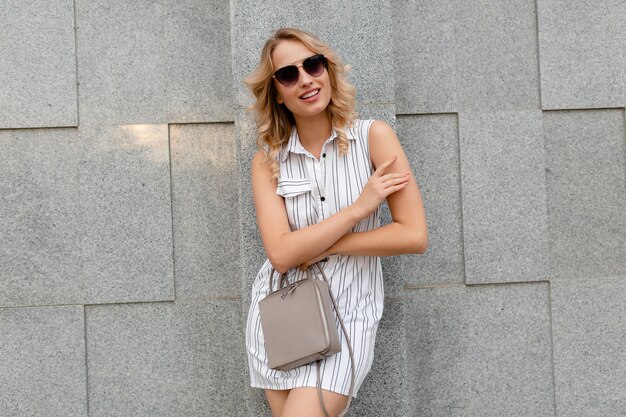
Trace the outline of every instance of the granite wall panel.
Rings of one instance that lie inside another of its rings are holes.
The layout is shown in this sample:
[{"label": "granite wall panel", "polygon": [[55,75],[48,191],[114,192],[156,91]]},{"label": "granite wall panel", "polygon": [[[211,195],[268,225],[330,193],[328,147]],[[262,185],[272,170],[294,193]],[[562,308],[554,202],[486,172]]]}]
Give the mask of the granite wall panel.
[{"label": "granite wall panel", "polygon": [[404,255],[399,260],[403,264],[404,283],[411,285],[422,285],[464,282],[464,272],[459,151],[457,116],[452,114],[405,116],[398,117],[398,135],[408,156],[422,195],[429,231],[429,247],[426,253],[421,255]]},{"label": "granite wall panel", "polygon": [[172,192],[174,232],[176,292],[177,299],[196,296],[240,296],[240,251],[238,197],[239,189],[233,124],[190,124],[170,126],[170,147],[172,171]]},{"label": "granite wall panel", "polygon": [[136,2],[120,0],[104,3],[76,0],[78,71],[81,124],[157,124],[177,122],[232,121],[232,94],[230,56],[229,10],[227,2],[219,1],[201,2],[190,0],[160,0],[153,2]]},{"label": "granite wall panel", "polygon": [[83,417],[87,415],[87,400],[85,354],[85,327],[83,306],[73,306],[0,309],[0,414],[4,416],[37,416],[44,415],[52,417]]},{"label": "granite wall panel", "polygon": [[625,214],[626,200],[626,177],[624,123],[624,112],[619,110],[544,112],[546,155],[546,175],[549,228],[550,278],[596,278],[616,276],[626,276],[626,218]]},{"label": "granite wall panel", "polygon": [[176,341],[174,337],[175,303],[136,303],[134,304],[111,304],[86,307],[87,357],[89,405],[89,414],[93,417],[108,416],[178,416],[176,374]]},{"label": "granite wall panel", "polygon": [[29,306],[74,303],[80,303],[83,299],[84,287],[81,266],[79,184],[80,141],[76,129],[21,129],[17,130],[0,130],[0,234],[0,306]]},{"label": "granite wall panel", "polygon": [[397,0],[392,2],[394,31],[393,38],[396,107],[399,114],[420,113],[441,113],[457,111],[457,88],[456,80],[457,70],[456,55],[457,51],[456,40],[456,23],[454,11],[456,2],[451,0]]},{"label": "granite wall panel", "polygon": [[80,131],[82,160],[80,170],[81,225],[83,270],[85,282],[85,299],[87,304],[115,302],[170,300],[174,298],[171,193],[167,125],[126,125],[106,127],[81,127]]},{"label": "granite wall panel", "polygon": [[242,329],[240,300],[185,300],[172,303],[143,303],[88,306],[86,313],[90,416],[164,416],[191,417],[211,415],[243,416],[245,411],[241,407],[244,389],[243,370],[245,366],[243,333],[232,329]]},{"label": "granite wall panel", "polygon": [[503,1],[455,2],[456,38],[457,51],[456,58],[456,82],[459,111],[479,111],[540,110],[539,77],[539,68],[537,46],[537,17],[535,0]]},{"label": "granite wall panel", "polygon": [[582,0],[537,0],[541,81],[541,97],[543,109],[567,109],[624,107],[626,88],[626,57],[624,51],[626,43],[626,4],[620,0],[593,2]]},{"label": "granite wall panel", "polygon": [[410,411],[407,415],[432,416],[504,416],[509,415],[534,417],[555,415],[553,403],[549,299],[547,282],[522,284],[467,286],[444,286],[418,289],[407,292],[406,305],[408,375]]},{"label": "granite wall panel", "polygon": [[626,344],[626,280],[621,279],[583,280],[551,280],[551,294],[553,325],[555,381],[556,387],[556,406],[559,416],[578,417],[597,415],[616,417],[623,415],[626,405],[623,382],[626,378],[626,359],[623,348]]},{"label": "granite wall panel", "polygon": [[398,112],[402,114],[478,111],[540,110],[539,81],[539,68],[537,48],[537,19],[535,2],[531,0],[512,2],[465,2],[421,0],[403,0],[394,2],[394,43],[396,70],[396,96]]},{"label": "granite wall panel", "polygon": [[404,308],[404,304],[401,297],[395,298],[390,297],[385,300],[383,316],[377,331],[373,366],[360,389],[357,398],[347,416],[378,416],[401,417],[409,415],[407,391],[407,354],[406,347],[407,343],[405,330],[406,324]]},{"label": "granite wall panel", "polygon": [[54,127],[67,126],[76,126],[78,122],[77,107],[77,85],[74,21],[74,4],[72,0],[38,0],[26,2],[15,0],[4,0],[0,6],[0,18],[1,22],[0,41],[2,56],[0,63],[0,128]]},{"label": "granite wall panel", "polygon": [[541,112],[502,112],[498,113],[465,113],[459,115],[461,178],[466,283],[532,281],[548,279],[548,255],[544,147]]}]

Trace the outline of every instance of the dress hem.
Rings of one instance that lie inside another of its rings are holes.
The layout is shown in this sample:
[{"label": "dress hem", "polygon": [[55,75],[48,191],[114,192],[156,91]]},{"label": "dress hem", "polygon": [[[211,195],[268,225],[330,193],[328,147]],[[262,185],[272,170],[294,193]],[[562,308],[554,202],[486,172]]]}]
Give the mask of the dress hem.
[{"label": "dress hem", "polygon": [[[263,386],[259,384],[250,384],[250,388],[254,388],[272,390],[288,390],[298,388],[306,387],[317,388],[317,385],[311,385],[311,384],[291,386],[284,386],[277,388],[275,386],[269,387]],[[348,392],[342,392],[338,390],[332,389],[330,387],[326,387],[322,384],[322,389],[328,391],[346,396],[350,396]],[[357,398],[356,391],[352,396],[352,399]]]}]

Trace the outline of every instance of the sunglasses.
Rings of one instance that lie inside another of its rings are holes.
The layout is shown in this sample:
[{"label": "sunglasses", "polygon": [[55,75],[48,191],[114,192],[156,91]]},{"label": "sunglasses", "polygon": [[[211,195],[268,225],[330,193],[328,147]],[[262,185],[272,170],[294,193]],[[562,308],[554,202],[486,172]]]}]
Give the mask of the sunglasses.
[{"label": "sunglasses", "polygon": [[327,63],[326,57],[321,54],[316,54],[306,59],[299,65],[289,65],[281,68],[276,71],[273,76],[278,82],[287,87],[295,85],[299,78],[299,72],[298,67],[302,66],[305,72],[314,77],[319,77],[323,73]]}]

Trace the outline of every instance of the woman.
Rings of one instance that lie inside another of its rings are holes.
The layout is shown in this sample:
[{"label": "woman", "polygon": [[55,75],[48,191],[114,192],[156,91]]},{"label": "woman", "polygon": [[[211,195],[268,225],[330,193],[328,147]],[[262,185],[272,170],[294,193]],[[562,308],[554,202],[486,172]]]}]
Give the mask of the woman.
[{"label": "woman", "polygon": [[[246,332],[246,339],[252,387],[264,388],[273,416],[323,416],[316,388],[316,363],[304,365],[287,372],[268,368],[257,303],[267,295],[271,269],[287,274],[290,282],[303,278],[308,267],[316,262],[324,270],[350,336],[356,367],[355,395],[371,367],[376,331],[382,314],[384,297],[380,257],[411,253],[423,253],[427,247],[428,234],[420,192],[411,173],[408,160],[393,130],[383,121],[356,120],[354,110],[355,89],[344,78],[344,67],[339,57],[313,35],[296,29],[280,29],[265,43],[258,68],[245,82],[257,99],[253,105],[257,118],[259,150],[252,160],[252,184],[259,230],[268,259],[254,281]],[[330,415],[337,416],[347,403],[351,377],[349,352],[340,331],[343,351],[321,361],[321,376],[324,404]],[[394,222],[381,228],[379,222],[379,206],[386,198]]]}]

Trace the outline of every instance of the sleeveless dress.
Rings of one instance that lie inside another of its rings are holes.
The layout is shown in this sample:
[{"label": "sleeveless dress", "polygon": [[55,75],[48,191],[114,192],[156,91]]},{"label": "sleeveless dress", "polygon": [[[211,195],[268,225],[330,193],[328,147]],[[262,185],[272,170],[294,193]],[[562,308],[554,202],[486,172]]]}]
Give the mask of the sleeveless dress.
[{"label": "sleeveless dress", "polygon": [[[276,193],[284,198],[290,226],[293,231],[318,223],[356,201],[374,170],[370,160],[368,134],[372,120],[356,120],[352,128],[346,129],[349,146],[348,153],[340,156],[335,133],[324,143],[319,161],[302,146],[295,128],[288,142],[279,153],[280,173]],[[372,366],[376,333],[383,311],[384,296],[382,270],[379,257],[344,255],[331,255],[327,261],[318,263],[323,269],[328,279],[352,345],[356,367],[354,397]],[[252,287],[251,302],[246,324],[246,343],[251,386],[266,389],[282,390],[300,387],[316,387],[317,370],[315,362],[286,371],[269,369],[257,303],[269,293],[269,277],[272,267],[267,259],[258,273]],[[336,323],[342,346],[342,351],[321,361],[321,375],[322,388],[345,395],[349,393],[351,374],[350,358],[344,335],[337,319]],[[378,208],[375,212],[355,225],[350,232],[361,232],[377,228],[380,224]],[[308,276],[307,272],[295,267],[286,273],[290,283]]]}]

